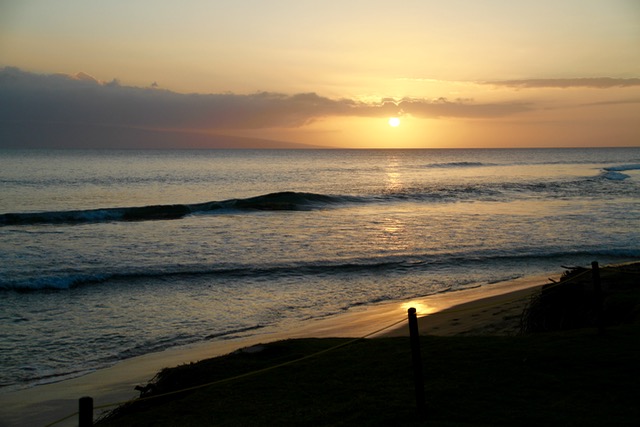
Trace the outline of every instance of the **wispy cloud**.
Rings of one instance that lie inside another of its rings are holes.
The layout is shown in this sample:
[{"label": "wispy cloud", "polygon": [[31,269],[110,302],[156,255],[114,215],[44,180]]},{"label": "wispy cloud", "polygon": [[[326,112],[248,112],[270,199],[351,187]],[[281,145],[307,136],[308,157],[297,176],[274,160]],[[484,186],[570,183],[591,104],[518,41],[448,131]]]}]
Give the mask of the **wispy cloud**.
[{"label": "wispy cloud", "polygon": [[504,86],[516,88],[602,88],[625,87],[640,86],[640,78],[621,78],[600,77],[596,78],[576,78],[554,79],[532,79],[512,80],[492,81],[481,82],[479,83],[498,86]]},{"label": "wispy cloud", "polygon": [[418,117],[449,117],[472,118],[489,118],[506,116],[533,110],[533,105],[527,102],[510,102],[481,104],[475,103],[462,99],[451,101],[445,98],[439,98],[433,101],[415,100],[404,100],[399,103],[399,107],[405,112]]},{"label": "wispy cloud", "polygon": [[640,98],[635,98],[633,99],[628,99],[620,100],[608,101],[598,102],[587,104],[584,105],[614,105],[635,104],[640,104]]},{"label": "wispy cloud", "polygon": [[300,127],[330,116],[382,117],[401,114],[430,118],[444,117],[481,118],[505,116],[530,110],[532,106],[523,102],[501,103],[476,103],[469,99],[382,99],[378,102],[364,102],[351,99],[332,99],[313,93],[288,94],[265,92],[250,94],[181,94],[153,87],[143,88],[121,86],[117,80],[101,82],[83,72],[76,75],[43,75],[26,72],[15,68],[5,68],[0,71],[0,120],[84,124],[137,127],[155,129],[197,129],[220,130]]}]

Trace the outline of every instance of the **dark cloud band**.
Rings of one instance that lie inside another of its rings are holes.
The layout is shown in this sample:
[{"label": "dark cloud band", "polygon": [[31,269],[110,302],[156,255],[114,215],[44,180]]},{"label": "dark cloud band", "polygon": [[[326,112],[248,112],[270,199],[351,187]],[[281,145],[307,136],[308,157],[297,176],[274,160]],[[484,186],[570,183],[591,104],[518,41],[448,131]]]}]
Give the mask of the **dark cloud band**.
[{"label": "dark cloud band", "polygon": [[330,99],[314,93],[288,94],[265,92],[251,94],[182,94],[150,87],[144,88],[121,86],[117,80],[108,83],[100,82],[84,73],[75,76],[57,75],[41,75],[22,71],[15,68],[0,69],[0,120],[42,122],[95,124],[100,125],[138,127],[157,129],[200,129],[205,130],[228,129],[292,128],[303,126],[322,118],[335,116],[384,117],[406,114],[421,117],[454,117],[477,118],[504,116],[519,113],[531,109],[530,105],[518,102],[510,103],[480,104],[469,100],[425,99],[384,99],[376,103],[366,103],[350,99]]}]

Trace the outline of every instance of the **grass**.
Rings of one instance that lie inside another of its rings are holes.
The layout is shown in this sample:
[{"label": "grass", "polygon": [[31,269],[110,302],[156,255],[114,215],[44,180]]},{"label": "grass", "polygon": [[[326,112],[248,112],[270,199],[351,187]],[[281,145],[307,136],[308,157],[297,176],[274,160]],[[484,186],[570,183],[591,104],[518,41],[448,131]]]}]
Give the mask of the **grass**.
[{"label": "grass", "polygon": [[[640,373],[640,326],[635,324],[608,329],[604,335],[593,329],[515,337],[421,337],[427,408],[427,421],[421,424],[416,417],[409,338],[393,338],[362,340],[328,353],[242,379],[168,397],[149,400],[121,409],[98,426],[281,426],[298,425],[331,426],[353,425],[368,426],[485,426],[570,426],[635,425],[640,417],[637,401]],[[346,342],[339,339],[304,339],[283,341],[267,345],[257,354],[240,353],[166,370],[158,392],[236,375],[289,361]]]},{"label": "grass", "polygon": [[[426,420],[419,420],[416,413],[409,338],[345,339],[304,339],[280,341],[259,347],[261,351],[241,352],[161,371],[147,397],[239,376],[235,379],[177,394],[138,401],[118,409],[96,424],[103,427],[123,426],[430,426],[636,426],[640,417],[638,398],[640,394],[640,286],[636,272],[617,281],[610,273],[604,275],[606,294],[604,308],[608,321],[604,330],[591,326],[567,329],[564,322],[559,329],[511,337],[486,336],[420,337],[427,409]],[[564,292],[551,292],[569,305],[575,298]],[[546,309],[537,311],[554,312],[554,318],[566,318],[566,312]],[[242,375],[257,371],[255,375]]]}]

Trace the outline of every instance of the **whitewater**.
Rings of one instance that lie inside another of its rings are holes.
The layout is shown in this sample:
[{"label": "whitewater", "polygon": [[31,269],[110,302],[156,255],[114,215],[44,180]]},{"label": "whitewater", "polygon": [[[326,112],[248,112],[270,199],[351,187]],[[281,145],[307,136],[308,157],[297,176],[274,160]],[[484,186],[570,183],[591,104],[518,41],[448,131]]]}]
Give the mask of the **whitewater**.
[{"label": "whitewater", "polygon": [[218,150],[166,151],[0,150],[0,392],[69,378],[114,364],[123,359],[172,347],[262,333],[267,328],[286,329],[310,319],[335,315],[356,307],[462,289],[529,275],[563,271],[561,266],[639,260],[640,252],[640,148],[595,149],[424,150]]}]

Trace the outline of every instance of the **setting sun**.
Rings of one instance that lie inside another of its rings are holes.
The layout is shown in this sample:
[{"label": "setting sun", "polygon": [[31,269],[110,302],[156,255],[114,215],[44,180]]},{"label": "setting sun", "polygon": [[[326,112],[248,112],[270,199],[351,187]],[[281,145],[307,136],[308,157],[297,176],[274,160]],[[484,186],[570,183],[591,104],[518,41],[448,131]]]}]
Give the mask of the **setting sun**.
[{"label": "setting sun", "polygon": [[400,119],[397,117],[391,117],[390,119],[389,117],[388,124],[392,127],[396,127],[400,125]]}]

